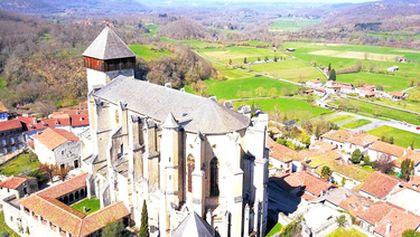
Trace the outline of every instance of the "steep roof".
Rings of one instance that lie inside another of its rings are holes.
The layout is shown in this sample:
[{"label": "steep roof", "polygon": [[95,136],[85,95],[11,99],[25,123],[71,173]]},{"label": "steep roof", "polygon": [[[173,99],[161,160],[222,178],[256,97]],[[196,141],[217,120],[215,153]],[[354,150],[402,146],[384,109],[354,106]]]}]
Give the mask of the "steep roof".
[{"label": "steep roof", "polygon": [[387,196],[399,183],[398,179],[382,173],[378,171],[376,171],[371,175],[361,188],[361,191],[363,191],[367,193],[380,199],[381,199]]},{"label": "steep roof", "polygon": [[31,179],[36,179],[32,177],[31,177],[13,176],[15,177],[11,177],[1,182],[0,183],[0,187],[4,188],[15,189],[16,189],[27,181]]},{"label": "steep roof", "polygon": [[193,212],[188,214],[188,215],[174,231],[173,230],[172,236],[175,237],[182,237],[186,236],[193,237],[211,237],[215,236],[215,232],[213,228],[195,212]]},{"label": "steep roof", "polygon": [[39,134],[34,136],[33,138],[37,140],[48,148],[52,150],[65,143],[70,141],[73,142],[79,141],[78,137],[72,133],[62,129],[48,128],[43,131],[43,132]]},{"label": "steep roof", "polygon": [[227,108],[210,99],[183,92],[144,81],[134,79],[123,76],[119,76],[112,80],[113,81],[94,93],[96,97],[117,105],[122,101],[126,102],[128,109],[142,115],[150,117],[155,120],[162,123],[165,121],[169,113],[172,113],[177,122],[187,131],[196,133],[201,132],[204,134],[224,134],[245,129],[250,125],[250,119],[243,115]]},{"label": "steep roof", "polygon": [[133,53],[123,41],[112,29],[107,26],[102,31],[84,52],[83,56],[94,58],[102,60],[106,60],[124,58],[135,57],[134,53]]}]

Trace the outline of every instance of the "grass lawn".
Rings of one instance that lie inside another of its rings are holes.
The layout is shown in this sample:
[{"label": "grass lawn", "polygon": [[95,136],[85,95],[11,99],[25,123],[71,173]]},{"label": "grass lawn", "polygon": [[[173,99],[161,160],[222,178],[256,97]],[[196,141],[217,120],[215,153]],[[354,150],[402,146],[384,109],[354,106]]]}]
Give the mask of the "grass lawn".
[{"label": "grass lawn", "polygon": [[173,54],[169,51],[164,49],[161,49],[152,45],[134,44],[130,45],[129,44],[129,48],[135,53],[137,57],[140,57],[146,60],[152,60],[160,58],[165,57],[171,56]]},{"label": "grass lawn", "polygon": [[[83,213],[88,214],[95,212],[100,209],[100,200],[95,198],[89,199],[86,198],[70,206],[73,208]],[[83,211],[83,207],[85,207],[87,208],[87,212],[86,213]]]},{"label": "grass lawn", "polygon": [[391,119],[407,122],[413,124],[420,125],[420,116],[406,112],[385,107],[368,103],[350,98],[344,99],[336,99],[331,103],[343,106],[347,108],[351,108],[363,115],[380,118]]},{"label": "grass lawn", "polygon": [[353,121],[340,125],[340,127],[348,129],[353,129],[361,127],[368,124],[373,123],[369,120],[365,119],[361,119]]},{"label": "grass lawn", "polygon": [[375,136],[380,137],[384,136],[388,138],[392,136],[394,139],[394,143],[399,146],[406,148],[410,146],[413,141],[414,141],[414,147],[416,148],[420,148],[420,135],[406,131],[387,126],[382,126],[375,129],[368,131],[368,133]]},{"label": "grass lawn", "polygon": [[273,31],[297,31],[303,28],[314,25],[318,24],[320,21],[319,19],[311,19],[300,17],[283,17],[276,19],[272,24],[270,30]]},{"label": "grass lawn", "polygon": [[0,236],[6,236],[5,233],[7,233],[9,237],[19,237],[19,235],[12,230],[12,229],[7,226],[4,220],[4,214],[2,210],[0,213]]},{"label": "grass lawn", "polygon": [[297,91],[298,87],[295,85],[270,78],[266,77],[252,77],[254,78],[249,78],[233,80],[218,81],[216,80],[209,80],[205,81],[208,86],[208,91],[209,95],[213,95],[220,99],[248,98],[252,97],[271,96],[275,96],[284,95],[288,93],[292,93]]},{"label": "grass lawn", "polygon": [[272,229],[267,233],[266,237],[270,237],[276,235],[274,234],[278,234],[281,231],[282,227],[283,226],[279,223],[276,223],[276,225],[274,225]]},{"label": "grass lawn", "polygon": [[354,118],[354,116],[350,115],[342,115],[340,116],[335,116],[326,120],[330,121],[329,122],[333,123],[337,123],[341,122]]},{"label": "grass lawn", "polygon": [[349,230],[346,230],[342,228],[340,228],[336,230],[327,235],[327,237],[366,237],[366,235],[353,228]]},{"label": "grass lawn", "polygon": [[12,176],[27,175],[33,171],[37,170],[40,164],[37,157],[34,153],[28,152],[30,153],[24,152],[17,157],[10,161],[0,166],[0,174],[7,176]]},{"label": "grass lawn", "polygon": [[264,111],[269,113],[279,111],[277,112],[285,113],[289,119],[293,119],[300,120],[303,118],[308,118],[308,119],[332,113],[333,111],[315,106],[314,106],[305,100],[298,98],[278,98],[274,99],[269,99],[253,100],[238,102],[234,102],[235,108],[245,104],[250,105],[254,105]]},{"label": "grass lawn", "polygon": [[384,89],[384,91],[388,91],[392,92],[396,91],[400,91],[409,87],[409,79],[398,74],[379,74],[364,72],[360,72],[358,73],[354,73],[337,75],[337,81],[341,82],[350,83],[354,85],[369,84],[377,86],[381,85]]}]

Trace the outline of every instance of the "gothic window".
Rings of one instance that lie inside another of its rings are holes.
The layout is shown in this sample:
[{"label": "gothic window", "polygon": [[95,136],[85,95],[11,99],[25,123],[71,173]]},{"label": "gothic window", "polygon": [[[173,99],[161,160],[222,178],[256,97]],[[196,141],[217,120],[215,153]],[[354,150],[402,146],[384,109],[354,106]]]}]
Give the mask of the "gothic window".
[{"label": "gothic window", "polygon": [[218,180],[218,162],[216,157],[215,157],[211,160],[210,165],[210,196],[217,196],[219,195]]},{"label": "gothic window", "polygon": [[188,190],[188,192],[192,192],[192,174],[194,170],[195,164],[194,157],[190,155],[189,155],[187,159],[188,178],[187,182],[188,182],[187,186]]}]

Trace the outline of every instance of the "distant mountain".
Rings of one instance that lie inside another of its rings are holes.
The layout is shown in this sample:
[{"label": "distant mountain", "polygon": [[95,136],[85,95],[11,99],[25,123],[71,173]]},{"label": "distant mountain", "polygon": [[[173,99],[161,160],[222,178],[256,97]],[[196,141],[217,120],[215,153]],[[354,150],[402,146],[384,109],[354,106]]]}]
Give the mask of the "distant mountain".
[{"label": "distant mountain", "polygon": [[39,14],[43,14],[47,15],[56,14],[72,15],[89,14],[101,15],[106,14],[122,14],[134,12],[145,11],[149,9],[137,0],[0,0],[0,9],[3,10],[20,13]]}]

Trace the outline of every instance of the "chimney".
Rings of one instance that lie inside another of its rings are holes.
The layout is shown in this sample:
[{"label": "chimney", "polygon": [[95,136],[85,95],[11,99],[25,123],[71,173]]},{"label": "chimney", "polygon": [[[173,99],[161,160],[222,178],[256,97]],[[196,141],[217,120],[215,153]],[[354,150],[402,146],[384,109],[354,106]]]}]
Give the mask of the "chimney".
[{"label": "chimney", "polygon": [[390,221],[388,221],[386,225],[386,229],[385,236],[389,236],[391,231],[392,226],[392,222]]}]

